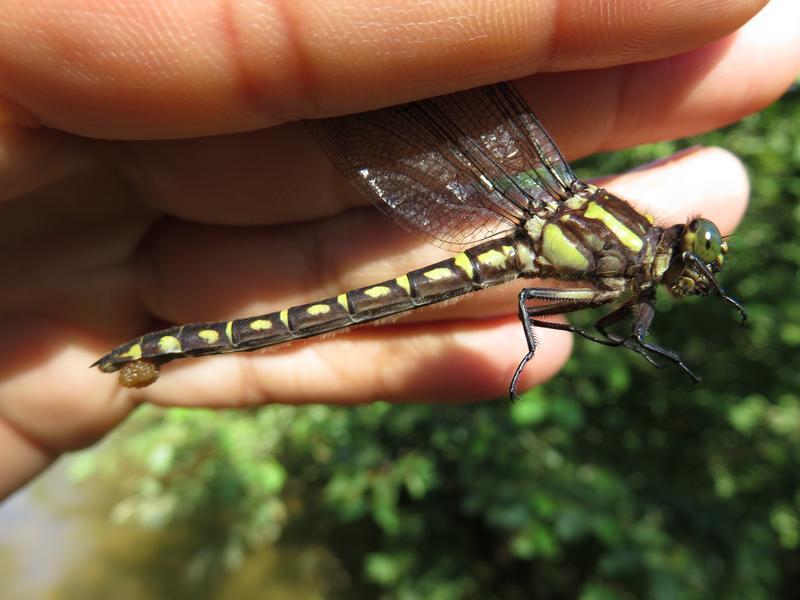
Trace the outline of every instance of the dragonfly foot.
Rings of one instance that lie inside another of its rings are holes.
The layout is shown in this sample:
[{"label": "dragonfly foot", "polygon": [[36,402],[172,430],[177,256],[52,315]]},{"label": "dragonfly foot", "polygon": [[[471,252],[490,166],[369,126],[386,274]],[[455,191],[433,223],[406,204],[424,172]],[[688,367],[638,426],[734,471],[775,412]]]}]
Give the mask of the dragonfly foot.
[{"label": "dragonfly foot", "polygon": [[666,348],[653,344],[644,341],[644,334],[626,339],[624,345],[633,350],[645,358],[650,364],[659,369],[665,366],[656,361],[651,354],[664,358],[681,368],[692,380],[695,384],[700,382],[701,378],[694,373],[677,353]]},{"label": "dragonfly foot", "polygon": [[509,398],[512,403],[516,402],[519,398],[517,391],[517,387],[518,381],[526,365],[533,357],[534,353],[533,351],[529,351],[523,358],[516,369],[514,374],[512,377],[509,389]]}]

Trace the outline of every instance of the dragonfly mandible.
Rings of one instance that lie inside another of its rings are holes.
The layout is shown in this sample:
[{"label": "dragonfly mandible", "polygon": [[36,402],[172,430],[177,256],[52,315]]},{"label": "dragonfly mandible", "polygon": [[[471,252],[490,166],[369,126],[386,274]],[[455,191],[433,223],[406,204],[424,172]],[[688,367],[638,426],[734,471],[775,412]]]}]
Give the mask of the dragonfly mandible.
[{"label": "dragonfly mandible", "polygon": [[[401,225],[456,253],[452,257],[388,280],[320,300],[270,313],[233,320],[181,325],[149,333],[120,345],[94,363],[102,372],[118,372],[122,386],[143,387],[156,381],[161,364],[180,358],[256,350],[369,322],[521,278],[546,278],[566,281],[565,287],[522,287],[517,308],[528,349],[512,377],[508,394],[515,399],[520,375],[538,347],[533,327],[566,330],[603,345],[628,347],[658,367],[657,357],[670,361],[700,381],[676,352],[644,340],[652,323],[657,288],[663,285],[674,297],[714,294],[737,309],[743,323],[748,316],[742,306],[725,292],[716,279],[729,248],[714,223],[704,218],[662,227],[615,195],[578,179],[547,133],[512,84],[502,83],[363,113],[308,122],[308,127],[336,166],[352,184]],[[548,317],[613,303],[614,310],[597,320],[594,333]],[[607,328],[629,316],[632,320],[629,336],[610,332]]]}]

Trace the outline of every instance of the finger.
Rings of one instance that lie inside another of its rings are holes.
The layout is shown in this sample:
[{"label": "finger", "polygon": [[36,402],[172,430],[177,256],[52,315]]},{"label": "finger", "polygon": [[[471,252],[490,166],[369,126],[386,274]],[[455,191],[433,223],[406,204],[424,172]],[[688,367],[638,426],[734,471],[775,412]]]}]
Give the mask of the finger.
[{"label": "finger", "polygon": [[[800,4],[792,0],[775,0],[736,35],[715,46],[666,60],[602,70],[538,75],[517,83],[568,159],[595,152],[698,133],[727,124],[770,103],[790,84],[800,67]],[[129,147],[127,157],[137,167],[134,174],[146,189],[153,190],[153,201],[170,214],[208,222],[228,224],[272,224],[333,215],[348,206],[365,205],[368,201],[349,187],[299,123],[233,136],[151,143]]]},{"label": "finger", "polygon": [[0,443],[4,451],[0,456],[0,502],[14,491],[21,487],[55,460],[55,456],[15,429],[11,425],[0,418]]},{"label": "finger", "polygon": [[[57,442],[60,448],[98,437],[100,431],[121,419],[138,400],[172,403],[189,401],[229,407],[262,402],[361,402],[380,398],[398,401],[420,399],[472,399],[504,395],[510,376],[525,350],[524,338],[514,314],[518,283],[468,296],[463,302],[432,310],[420,320],[414,315],[396,324],[362,328],[328,338],[316,339],[261,353],[187,360],[167,365],[159,382],[140,393],[120,389],[115,377],[87,369],[87,365],[119,339],[89,343],[54,321],[22,330],[18,319],[3,326],[9,345],[18,340],[39,340],[39,349],[31,359],[6,349],[3,356],[16,356],[9,373],[0,377],[0,408],[9,420],[12,407],[39,407],[33,415],[57,415],[64,437]],[[299,247],[287,249],[285,238],[277,242],[267,234],[243,247],[236,236],[207,250],[209,239],[165,230],[163,241],[153,240],[164,263],[157,288],[166,290],[162,300],[173,312],[162,316],[179,322],[202,318],[221,319],[280,308],[382,280],[442,256],[436,248],[405,238],[406,247],[394,246],[390,230],[400,230],[389,223],[377,229],[366,219],[330,240],[311,240],[296,229],[289,236],[314,247],[309,259]],[[702,149],[602,182],[610,190],[620,194],[670,225],[699,212],[721,223],[725,230],[734,225],[744,210],[748,189],[745,171],[733,155],[719,149]],[[522,390],[553,375],[569,354],[570,335],[545,330],[540,332],[541,348],[520,385]],[[184,269],[172,254],[188,245],[194,263],[206,264],[205,280],[197,274],[176,281]],[[49,423],[38,417],[19,428],[36,438]],[[363,244],[372,251],[349,254],[338,251]],[[41,387],[44,380],[58,386],[58,393],[49,393]],[[232,302],[226,299],[245,287],[251,290]],[[288,259],[290,278],[278,278]],[[386,247],[376,242],[390,240]]]},{"label": "finger", "polygon": [[[157,317],[169,322],[216,320],[266,312],[339,294],[346,290],[377,283],[452,255],[409,234],[373,208],[348,212],[326,221],[262,228],[203,227],[176,222],[156,230],[142,247],[141,289],[144,302]],[[722,149],[709,148],[696,150],[602,182],[609,190],[633,202],[641,210],[656,217],[660,224],[684,223],[689,216],[701,213],[718,222],[728,232],[742,216],[749,190],[746,174],[739,160]],[[514,311],[513,291],[501,294],[505,313]],[[430,320],[430,314],[440,314],[436,309],[416,317]],[[447,310],[460,309],[461,302]]]},{"label": "finger", "polygon": [[6,123],[0,126],[0,202],[15,198],[39,189],[73,174],[90,168],[95,162],[87,144],[74,136],[51,130],[39,128],[28,128]]},{"label": "finger", "polygon": [[685,223],[691,218],[701,215],[715,222],[724,234],[731,233],[744,216],[750,192],[749,180],[745,167],[737,157],[726,150],[719,148],[696,146],[638,168],[620,176],[605,178],[597,182],[620,196],[629,200],[642,212],[654,216],[658,225],[667,226],[678,223]]},{"label": "finger", "polygon": [[109,393],[103,382],[87,376],[90,372],[85,366],[92,354],[87,348],[87,340],[74,328],[66,326],[62,320],[18,316],[0,320],[0,353],[4,358],[0,370],[0,443],[4,451],[0,454],[0,498],[22,485],[53,461],[64,451],[78,449],[96,441],[126,417],[133,408],[130,395]]},{"label": "finger", "polygon": [[541,71],[595,68],[667,57],[706,44],[741,26],[763,6],[765,0],[678,0],[668,3],[617,2],[613,11],[606,11],[603,3],[573,3],[556,0],[504,0],[487,5],[473,0],[452,0],[434,3],[400,4],[387,0],[348,0],[344,2],[265,3],[261,1],[169,3],[153,0],[99,2],[50,0],[27,4],[5,0],[0,28],[0,77],[3,93],[49,126],[96,137],[174,137],[253,129],[312,114],[351,112]]},{"label": "finger", "polygon": [[520,83],[534,110],[555,136],[562,150],[572,157],[697,134],[729,124],[763,108],[778,98],[794,81],[800,69],[800,3],[790,0],[773,0],[757,16],[736,32],[713,44],[663,60],[621,66],[594,72],[571,72],[535,76]]}]

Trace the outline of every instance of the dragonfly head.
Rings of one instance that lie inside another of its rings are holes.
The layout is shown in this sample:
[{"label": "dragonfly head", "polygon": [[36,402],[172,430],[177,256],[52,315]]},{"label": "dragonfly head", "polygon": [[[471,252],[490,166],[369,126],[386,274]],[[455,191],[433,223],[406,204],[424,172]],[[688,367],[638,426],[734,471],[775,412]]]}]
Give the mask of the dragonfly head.
[{"label": "dragonfly head", "polygon": [[704,295],[717,290],[718,286],[713,275],[722,270],[724,258],[728,251],[728,244],[722,238],[720,231],[712,221],[702,218],[695,218],[683,227],[676,245],[675,259],[665,274],[664,281],[672,294],[679,297],[691,295]]},{"label": "dragonfly head", "polygon": [[688,223],[684,229],[680,241],[681,251],[693,254],[715,272],[721,271],[724,256],[728,251],[727,242],[723,241],[720,231],[712,221],[702,218],[695,218]]},{"label": "dragonfly head", "polygon": [[714,223],[705,218],[694,218],[687,225],[683,226],[675,243],[674,259],[662,279],[672,294],[678,297],[684,297],[690,295],[699,295],[716,294],[739,311],[742,322],[746,321],[748,315],[739,303],[726,294],[716,279],[715,274],[722,270],[725,256],[729,249],[727,242],[723,240],[720,231]]}]

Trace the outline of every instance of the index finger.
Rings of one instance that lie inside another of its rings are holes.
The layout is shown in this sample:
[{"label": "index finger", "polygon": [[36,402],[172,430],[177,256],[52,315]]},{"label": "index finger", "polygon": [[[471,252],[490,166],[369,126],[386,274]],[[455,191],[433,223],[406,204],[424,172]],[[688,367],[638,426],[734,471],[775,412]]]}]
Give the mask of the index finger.
[{"label": "index finger", "polygon": [[666,57],[700,46],[738,28],[763,7],[767,0],[677,0],[667,3],[616,2],[612,12],[601,2],[565,2],[561,0],[499,0],[488,5],[477,0],[445,0],[433,3],[411,3],[392,0],[299,1],[285,2],[199,0],[189,3],[154,0],[45,0],[23,3],[6,0],[0,4],[0,93],[51,127],[95,137],[122,138],[186,137],[261,128],[288,120],[363,110],[543,71],[599,68]]}]

